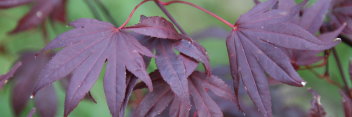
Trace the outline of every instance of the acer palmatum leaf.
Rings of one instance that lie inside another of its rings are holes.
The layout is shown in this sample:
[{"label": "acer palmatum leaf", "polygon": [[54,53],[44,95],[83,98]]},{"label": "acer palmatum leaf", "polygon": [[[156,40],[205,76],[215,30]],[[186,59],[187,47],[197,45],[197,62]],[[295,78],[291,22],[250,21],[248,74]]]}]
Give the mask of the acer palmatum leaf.
[{"label": "acer palmatum leaf", "polygon": [[32,2],[34,0],[1,0],[0,3],[0,9],[9,8],[10,8],[22,5],[28,3]]},{"label": "acer palmatum leaf", "polygon": [[277,0],[270,0],[259,4],[245,14],[241,16],[235,24],[233,30],[227,40],[227,45],[231,67],[232,75],[236,87],[240,80],[242,81],[247,92],[258,109],[263,115],[268,117],[272,116],[271,107],[271,100],[267,81],[265,73],[279,81],[288,84],[296,86],[304,86],[305,82],[299,76],[292,66],[289,57],[278,47],[302,50],[322,50],[330,48],[331,43],[328,43],[320,40],[303,28],[290,22],[290,19],[297,15],[299,10],[307,1],[304,2],[288,10],[273,9],[277,3]]},{"label": "acer palmatum leaf", "polygon": [[163,18],[158,16],[148,17],[142,15],[140,18],[140,22],[137,24],[133,26],[127,27],[124,29],[129,30],[140,34],[163,39],[174,39],[179,40],[177,39],[182,39],[182,36],[177,32],[172,23]]},{"label": "acer palmatum leaf", "polygon": [[17,69],[21,67],[22,63],[23,62],[18,62],[10,69],[11,70],[6,73],[7,74],[0,75],[0,89],[2,89],[2,88],[8,81],[11,77],[13,77],[17,70]]},{"label": "acer palmatum leaf", "polygon": [[34,99],[35,99],[35,107],[36,107],[38,112],[41,117],[52,117],[56,116],[57,108],[58,107],[57,100],[57,96],[55,90],[53,86],[48,86],[39,91]]},{"label": "acer palmatum leaf", "polygon": [[12,34],[20,32],[31,29],[40,25],[43,24],[46,19],[49,18],[56,21],[65,22],[66,20],[66,12],[65,8],[67,0],[6,0],[4,1],[0,1],[0,8],[12,7],[16,7],[16,6],[29,3],[33,3],[34,4],[31,10],[24,16],[18,21],[16,28],[11,31],[10,33]]},{"label": "acer palmatum leaf", "polygon": [[[91,19],[79,19],[69,24],[75,28],[60,35],[43,49],[44,50],[52,49],[61,47],[65,47],[53,57],[40,74],[40,78],[35,89],[35,92],[57,80],[58,80],[71,73],[73,74],[66,94],[64,115],[67,116],[78,104],[93,85],[98,78],[105,61],[107,61],[106,70],[104,78],[105,79],[104,83],[105,87],[114,88],[105,90],[106,93],[118,93],[115,95],[125,95],[127,86],[121,84],[126,83],[127,70],[147,84],[148,88],[152,91],[153,90],[152,83],[148,74],[145,69],[146,68],[142,55],[153,57],[154,55],[146,48],[139,43],[133,36],[122,29],[118,31],[112,24]],[[117,100],[111,100],[110,94],[106,94],[111,113],[114,114],[113,117],[119,116],[118,112],[121,111],[111,107],[118,107],[113,104],[122,105],[120,101],[120,97],[113,97]],[[109,102],[111,101],[118,101],[120,102]],[[113,92],[115,91],[122,91],[120,92]]]},{"label": "acer palmatum leaf", "polygon": [[352,1],[348,0],[333,0],[332,3],[332,12],[329,12],[329,16],[328,14],[331,23],[334,28],[335,28],[339,27],[345,23],[347,23],[347,25],[343,32],[343,34],[348,37],[349,37],[350,41],[352,38],[352,15],[351,17],[352,11]]},{"label": "acer palmatum leaf", "polygon": [[[204,50],[199,49],[195,46],[196,42],[188,43],[187,44],[188,40],[170,40],[155,38],[150,38],[141,43],[147,47],[156,52],[156,59],[155,57],[156,64],[160,72],[162,77],[166,82],[166,83],[170,85],[172,91],[177,95],[180,100],[189,105],[189,90],[187,78],[195,69],[198,65],[197,61],[201,62],[204,61],[205,66],[209,66],[209,60],[207,56],[201,52]],[[180,54],[175,53],[174,49],[179,50]],[[206,67],[207,72],[210,67]]]},{"label": "acer palmatum leaf", "polygon": [[19,62],[20,60],[23,64],[16,72],[13,79],[14,84],[13,87],[11,97],[11,105],[15,115],[18,116],[20,115],[28,104],[28,102],[30,98],[34,98],[35,102],[35,106],[37,109],[39,115],[45,117],[50,117],[55,116],[57,109],[57,100],[56,93],[53,87],[51,86],[47,87],[44,89],[39,91],[37,96],[33,97],[31,95],[35,86],[36,81],[38,80],[38,76],[42,68],[46,65],[49,60],[50,56],[37,56],[32,52],[26,52],[20,57]]},{"label": "acer palmatum leaf", "polygon": [[[215,76],[211,76],[211,78],[208,78],[207,74],[195,71],[188,79],[188,83],[190,90],[191,99],[193,100],[195,109],[197,110],[197,115],[201,117],[222,117],[222,111],[212,98],[208,94],[207,90],[212,91],[216,95],[224,99],[226,99],[232,102],[235,100],[232,92],[228,85],[225,84],[225,82]],[[177,97],[171,90],[169,86],[163,81],[159,72],[157,71],[150,74],[153,79],[155,85],[155,89],[153,92],[149,92],[144,98],[140,104],[134,112],[134,116],[139,117],[154,117],[163,112],[169,105],[169,117],[188,117],[189,115],[190,108],[182,102],[182,100]]]},{"label": "acer palmatum leaf", "polygon": [[[331,4],[331,0],[319,0],[310,7],[304,9],[301,16],[296,15],[292,21],[291,19],[291,22],[301,26],[312,34],[315,35],[319,30],[323,23],[325,16],[328,12],[330,4]],[[285,49],[293,64],[298,65],[309,65],[325,58],[321,56],[317,56],[317,54],[321,52],[323,50],[317,51],[307,50],[303,50]],[[320,40],[326,43],[330,43],[330,44],[326,46],[331,48],[333,47],[341,41],[337,40],[336,39],[336,38],[346,26],[346,24],[340,27],[334,31],[332,32],[325,33],[321,33],[318,37]],[[294,8],[296,4],[294,0],[283,0],[279,2],[279,4],[278,8],[282,10],[289,10],[290,8]]]},{"label": "acer palmatum leaf", "polygon": [[[205,67],[207,72],[210,73],[209,59],[206,53],[204,48],[196,42],[192,42],[189,40],[182,39],[182,37],[176,30],[170,22],[165,19],[161,17],[154,16],[150,17],[141,16],[140,23],[134,26],[128,27],[126,29],[145,35],[154,37],[155,38],[146,37],[139,39],[143,45],[149,48],[150,50],[155,51],[156,55],[155,61],[163,79],[170,85],[171,89],[185,105],[190,105],[189,96],[189,91],[187,78],[195,69],[196,65],[196,61],[203,63]],[[178,50],[181,54],[176,54],[174,50]],[[186,69],[188,65],[190,69]]]},{"label": "acer palmatum leaf", "polygon": [[325,117],[326,115],[326,113],[320,101],[320,95],[315,91],[311,89],[309,89],[309,93],[310,91],[313,96],[313,98],[311,102],[311,107],[309,113],[309,117]]}]

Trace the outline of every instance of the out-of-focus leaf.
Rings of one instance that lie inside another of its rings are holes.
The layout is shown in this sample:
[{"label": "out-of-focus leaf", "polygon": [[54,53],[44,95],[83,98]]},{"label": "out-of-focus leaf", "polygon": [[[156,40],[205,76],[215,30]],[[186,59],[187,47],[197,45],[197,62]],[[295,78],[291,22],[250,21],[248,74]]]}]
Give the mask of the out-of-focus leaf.
[{"label": "out-of-focus leaf", "polygon": [[312,93],[313,97],[312,102],[311,100],[311,105],[312,107],[310,108],[309,115],[311,117],[325,117],[326,115],[326,114],[325,110],[320,101],[320,95],[315,91],[311,89],[309,91]]},{"label": "out-of-focus leaf", "polygon": [[1,75],[0,76],[0,89],[6,84],[11,77],[13,77],[17,70],[22,64],[22,62],[17,62],[10,70],[8,73]]},{"label": "out-of-focus leaf", "polygon": [[[208,94],[207,90],[211,91],[215,94],[222,98],[224,98],[232,102],[236,99],[233,98],[231,89],[220,79],[214,76],[210,78],[206,74],[199,72],[195,71],[188,79],[191,97],[194,103],[194,106],[197,111],[197,115],[201,117],[222,117],[223,115],[221,110],[212,98]],[[134,116],[139,117],[154,117],[159,114],[163,112],[169,104],[169,117],[188,117],[190,108],[189,106],[176,96],[176,98],[174,94],[170,89],[169,85],[168,85],[163,81],[159,72],[157,71],[150,74],[153,79],[155,85],[155,89],[153,92],[149,92],[144,98],[140,104],[134,112]]]}]

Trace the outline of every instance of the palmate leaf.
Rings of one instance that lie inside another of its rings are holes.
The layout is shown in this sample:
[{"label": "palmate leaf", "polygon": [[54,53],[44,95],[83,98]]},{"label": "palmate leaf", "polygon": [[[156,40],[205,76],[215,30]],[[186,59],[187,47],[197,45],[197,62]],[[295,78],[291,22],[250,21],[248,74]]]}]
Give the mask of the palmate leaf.
[{"label": "palmate leaf", "polygon": [[71,73],[73,74],[66,94],[64,115],[66,116],[77,106],[80,101],[94,84],[98,77],[105,62],[107,61],[104,79],[104,85],[106,97],[109,105],[109,108],[114,117],[121,115],[121,109],[120,107],[124,105],[126,98],[129,94],[127,89],[132,85],[128,73],[129,72],[146,83],[151,92],[153,90],[152,83],[148,74],[145,69],[146,67],[142,55],[150,57],[154,56],[148,49],[143,46],[129,33],[124,31],[124,29],[119,30],[109,23],[99,21],[91,19],[79,19],[69,24],[75,28],[72,30],[62,34],[46,46],[43,51],[56,48],[65,47],[53,57],[40,74],[40,78],[35,88],[35,92],[57,80],[58,80]]},{"label": "palmate leaf", "polygon": [[287,10],[273,9],[277,3],[277,0],[269,0],[259,4],[245,14],[240,16],[239,20],[235,23],[235,27],[227,39],[227,46],[229,55],[231,71],[235,86],[237,86],[241,80],[247,92],[254,103],[262,114],[267,117],[272,116],[271,107],[271,99],[267,81],[266,74],[281,82],[291,85],[298,86],[304,86],[305,82],[300,77],[291,65],[290,60],[287,55],[283,52],[281,48],[286,48],[302,50],[322,50],[330,48],[331,42],[329,43],[320,40],[300,26],[289,22],[298,12],[301,7],[305,4],[302,3],[292,8],[288,11]]},{"label": "palmate leaf", "polygon": [[[156,53],[156,59],[155,57],[156,64],[160,72],[162,77],[170,86],[172,91],[177,95],[179,100],[188,105],[190,104],[189,99],[189,90],[187,78],[194,70],[186,70],[187,66],[185,65],[193,65],[197,66],[196,60],[203,63],[208,73],[210,73],[209,59],[206,53],[205,49],[196,42],[184,39],[182,40],[182,36],[178,33],[171,23],[165,19],[161,17],[151,17],[141,16],[140,23],[134,26],[128,27],[125,29],[133,31],[140,34],[153,37],[153,38],[147,37],[140,39],[141,43],[148,48]],[[176,54],[174,50],[178,50],[181,54]],[[151,28],[156,27],[158,28]]]},{"label": "palmate leaf", "polygon": [[29,12],[18,21],[16,28],[11,31],[12,34],[20,32],[31,29],[40,25],[44,23],[44,21],[48,18],[61,22],[65,22],[66,20],[66,11],[65,9],[67,0],[3,0],[1,1],[0,2],[0,8],[8,8],[15,7],[21,5],[30,3],[34,3],[33,7],[32,8]]},{"label": "palmate leaf", "polygon": [[[195,109],[197,110],[197,115],[200,117],[222,117],[223,115],[222,111],[212,98],[209,96],[207,90],[211,91],[216,95],[223,98],[234,102],[234,98],[231,89],[227,86],[225,82],[215,76],[208,77],[207,74],[195,71],[188,79],[188,83],[190,91],[191,99],[193,100]],[[133,116],[138,117],[154,117],[161,113],[169,107],[169,117],[189,117],[189,107],[182,102],[171,90],[169,86],[163,81],[159,72],[156,71],[150,74],[153,79],[153,83],[155,84],[155,89],[153,92],[149,92],[144,98],[140,104],[135,111]]]}]

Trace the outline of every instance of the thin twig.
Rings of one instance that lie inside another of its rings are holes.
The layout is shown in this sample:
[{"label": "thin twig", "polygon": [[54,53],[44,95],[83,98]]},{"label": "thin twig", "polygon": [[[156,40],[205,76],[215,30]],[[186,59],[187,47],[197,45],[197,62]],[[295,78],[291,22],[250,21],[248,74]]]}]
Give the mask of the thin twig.
[{"label": "thin twig", "polygon": [[175,0],[167,2],[162,2],[158,0],[156,0],[158,3],[166,6],[169,5],[176,3],[185,4],[191,6],[200,10],[210,15],[220,21],[227,25],[235,30],[239,29],[238,28],[238,26],[231,23],[221,17],[214,13],[197,5],[190,2],[179,0]]},{"label": "thin twig", "polygon": [[345,86],[344,87],[347,92],[349,90],[347,80],[343,71],[343,69],[340,59],[338,55],[338,53],[337,53],[335,48],[332,49],[332,50],[335,60],[341,76],[344,84]]},{"label": "thin twig", "polygon": [[89,8],[94,17],[95,18],[99,20],[103,20],[102,19],[99,14],[97,10],[90,1],[92,0],[85,0],[85,2]]},{"label": "thin twig", "polygon": [[188,35],[183,29],[177,22],[173,17],[164,6],[164,5],[161,4],[159,0],[154,0],[154,1],[156,4],[161,10],[171,21],[181,33],[181,34],[186,35]]},{"label": "thin twig", "polygon": [[105,5],[99,0],[95,0],[95,2],[105,15],[107,19],[108,19],[110,23],[114,24],[116,27],[117,25],[116,19],[115,21],[114,19],[109,11]]}]

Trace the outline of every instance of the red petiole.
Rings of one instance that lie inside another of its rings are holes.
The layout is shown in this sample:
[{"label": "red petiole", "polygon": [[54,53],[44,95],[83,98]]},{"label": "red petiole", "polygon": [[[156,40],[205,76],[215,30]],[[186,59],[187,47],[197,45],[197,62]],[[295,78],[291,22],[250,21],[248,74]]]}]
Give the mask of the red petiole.
[{"label": "red petiole", "polygon": [[133,9],[128,17],[128,18],[120,27],[116,28],[117,31],[121,29],[127,25],[131,19],[133,15],[138,8],[145,3],[149,1],[152,1],[150,0],[143,0],[143,1],[139,3],[139,4],[134,7],[134,9]]},{"label": "red petiole", "polygon": [[[237,25],[234,25],[221,17],[201,7],[192,3],[184,1],[178,0],[171,1],[167,2],[163,2],[159,0],[154,0],[157,2],[165,6],[170,5],[175,3],[179,3],[189,5],[202,11],[210,15],[227,25],[235,30],[237,30]],[[139,3],[139,4],[135,6],[133,10],[131,12],[127,19],[120,27],[116,28],[117,31],[121,29],[127,25],[131,19],[133,15],[138,8],[145,3],[149,1],[152,1],[150,0],[143,0],[143,1]]]},{"label": "red petiole", "polygon": [[170,5],[175,3],[179,3],[189,5],[202,11],[212,16],[225,24],[234,29],[237,29],[237,26],[234,25],[221,17],[201,7],[192,3],[184,1],[179,0],[175,0],[167,2],[163,2],[159,0],[155,0],[165,6]]}]

